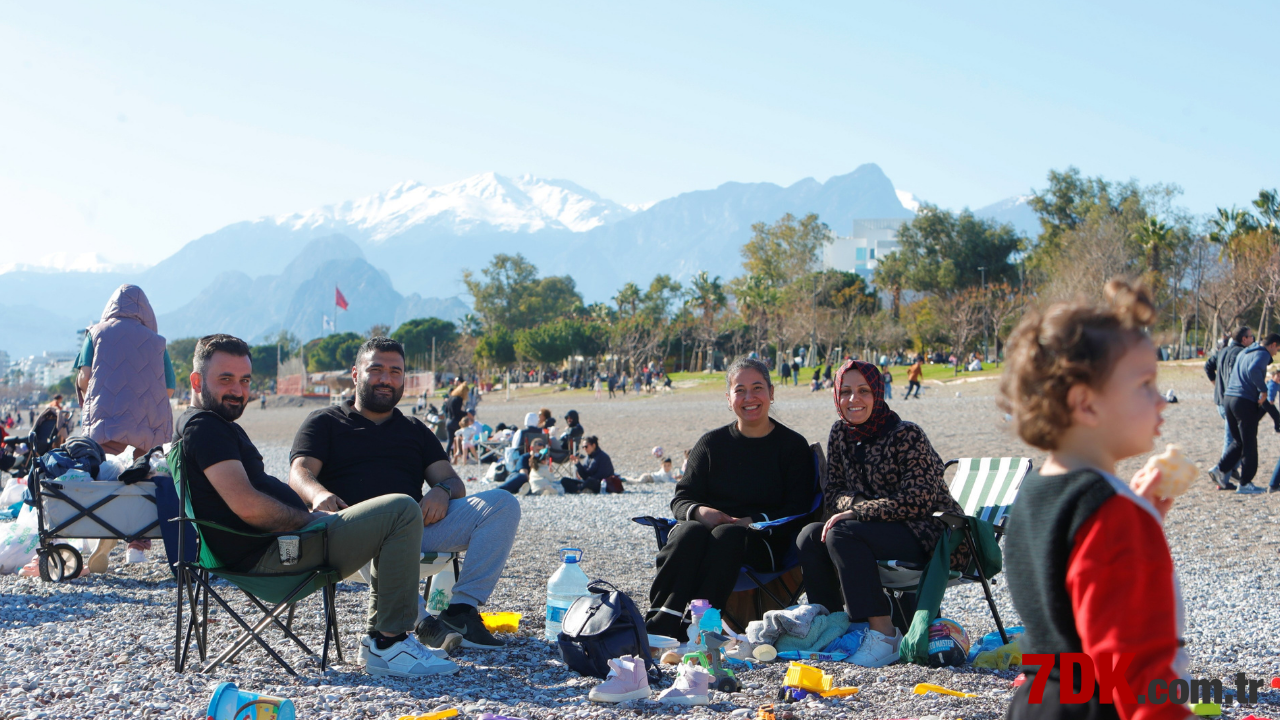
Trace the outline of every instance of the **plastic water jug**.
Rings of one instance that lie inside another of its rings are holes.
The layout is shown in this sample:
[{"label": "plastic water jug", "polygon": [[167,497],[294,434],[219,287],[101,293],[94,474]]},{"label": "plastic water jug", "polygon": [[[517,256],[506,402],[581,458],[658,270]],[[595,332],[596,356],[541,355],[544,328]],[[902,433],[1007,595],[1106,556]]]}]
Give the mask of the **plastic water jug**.
[{"label": "plastic water jug", "polygon": [[547,640],[555,642],[560,632],[565,613],[576,599],[591,595],[587,587],[589,580],[579,564],[584,551],[577,548],[561,548],[562,564],[550,578],[547,585],[547,596],[545,630],[544,634]]}]

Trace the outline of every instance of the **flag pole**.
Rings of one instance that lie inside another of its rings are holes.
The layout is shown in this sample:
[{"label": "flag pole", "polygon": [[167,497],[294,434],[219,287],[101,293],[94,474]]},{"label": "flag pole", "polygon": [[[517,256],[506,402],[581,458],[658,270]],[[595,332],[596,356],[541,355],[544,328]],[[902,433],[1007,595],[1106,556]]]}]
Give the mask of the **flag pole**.
[{"label": "flag pole", "polygon": [[335,285],[335,315],[333,321],[333,333],[337,335],[336,326],[336,321],[338,309],[337,296],[338,290],[338,286]]}]

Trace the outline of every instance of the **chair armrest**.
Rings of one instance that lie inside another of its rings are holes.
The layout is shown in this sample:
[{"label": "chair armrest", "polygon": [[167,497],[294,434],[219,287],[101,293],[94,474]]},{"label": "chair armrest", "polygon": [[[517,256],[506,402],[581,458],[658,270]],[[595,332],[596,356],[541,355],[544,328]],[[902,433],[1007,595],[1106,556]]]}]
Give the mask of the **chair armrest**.
[{"label": "chair armrest", "polygon": [[757,522],[751,523],[748,527],[753,530],[762,531],[770,531],[774,528],[802,519],[806,519],[812,515],[812,511],[801,515],[797,515],[763,522]]},{"label": "chair armrest", "polygon": [[673,528],[678,522],[672,518],[659,518],[651,516],[642,516],[640,517],[631,518],[632,521],[638,524],[654,528]]},{"label": "chair armrest", "polygon": [[936,512],[932,515],[943,522],[953,530],[965,527],[967,523],[965,516],[947,512]]},{"label": "chair armrest", "polygon": [[224,532],[250,538],[277,538],[282,536],[299,535],[297,536],[310,535],[317,533],[327,534],[328,525],[318,522],[295,531],[272,532],[268,533],[245,532],[227,527],[216,522],[186,517],[171,518],[171,522],[187,522]]}]

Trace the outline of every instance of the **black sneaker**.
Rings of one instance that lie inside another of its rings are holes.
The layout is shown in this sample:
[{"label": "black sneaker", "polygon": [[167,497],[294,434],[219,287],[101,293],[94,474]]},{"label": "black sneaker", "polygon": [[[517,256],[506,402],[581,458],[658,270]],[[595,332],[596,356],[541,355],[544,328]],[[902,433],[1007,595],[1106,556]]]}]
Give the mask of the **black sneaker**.
[{"label": "black sneaker", "polygon": [[461,647],[473,649],[500,649],[505,647],[506,643],[494,637],[484,626],[483,621],[475,607],[467,606],[468,610],[456,615],[451,615],[446,611],[442,612],[438,619],[441,626],[451,632],[461,634]]},{"label": "black sneaker", "polygon": [[452,651],[462,644],[463,638],[461,634],[444,626],[437,617],[428,614],[415,628],[415,634],[419,641],[426,647],[437,650],[441,650],[447,653]]}]

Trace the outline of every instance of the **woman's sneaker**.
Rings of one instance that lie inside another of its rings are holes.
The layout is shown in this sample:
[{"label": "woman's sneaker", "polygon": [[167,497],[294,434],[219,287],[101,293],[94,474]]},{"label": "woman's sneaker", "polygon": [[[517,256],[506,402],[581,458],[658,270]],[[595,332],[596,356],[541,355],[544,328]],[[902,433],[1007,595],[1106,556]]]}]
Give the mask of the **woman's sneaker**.
[{"label": "woman's sneaker", "polygon": [[406,634],[405,638],[381,650],[373,637],[367,636],[362,639],[361,657],[365,660],[365,668],[368,673],[375,676],[389,675],[408,678],[435,675],[450,675],[458,672],[458,666],[450,660],[438,657],[425,647],[412,635]]},{"label": "woman's sneaker", "polygon": [[903,638],[900,630],[895,627],[894,636],[890,637],[874,630],[868,629],[857,651],[848,659],[850,663],[864,667],[873,668],[883,667],[897,662],[900,658],[900,644]]},{"label": "woman's sneaker", "polygon": [[666,704],[689,705],[709,705],[709,687],[711,680],[711,675],[698,665],[682,662],[677,667],[677,676],[672,687],[663,690],[656,698],[657,702]]},{"label": "woman's sneaker", "polygon": [[614,703],[649,698],[650,692],[646,668],[643,661],[633,656],[623,656],[619,658],[608,660],[610,671],[604,682],[589,691],[589,701]]}]

